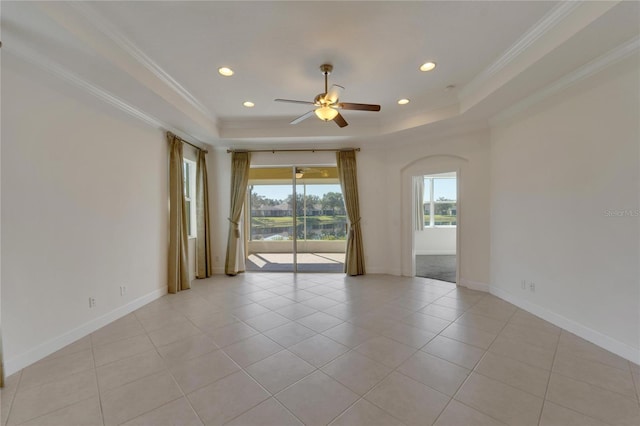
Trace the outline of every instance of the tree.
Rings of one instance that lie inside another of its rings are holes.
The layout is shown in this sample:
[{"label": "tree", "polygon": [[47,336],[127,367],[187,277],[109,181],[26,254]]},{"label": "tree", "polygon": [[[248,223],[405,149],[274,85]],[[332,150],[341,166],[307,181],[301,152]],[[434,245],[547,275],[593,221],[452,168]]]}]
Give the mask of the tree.
[{"label": "tree", "polygon": [[321,204],[321,200],[319,196],[311,194],[307,194],[306,198],[306,202],[307,210],[313,209],[317,204]]},{"label": "tree", "polygon": [[[303,213],[303,205],[304,207],[303,198],[303,194],[299,193],[296,193],[296,214],[300,217]],[[294,195],[290,194],[285,201],[290,209],[293,211],[293,196]]]},{"label": "tree", "polygon": [[263,196],[252,191],[251,190],[250,202],[251,208],[255,210],[261,207],[266,204],[266,198]]},{"label": "tree", "polygon": [[[304,195],[301,193],[296,193],[296,215],[300,216],[304,215]],[[321,203],[320,197],[316,195],[308,194],[306,197],[306,202],[307,212],[311,209],[317,204]],[[286,200],[286,202],[290,209],[293,210],[292,200],[293,200],[292,195],[289,195]]]},{"label": "tree", "polygon": [[332,210],[333,216],[335,216],[337,211],[344,211],[344,202],[342,194],[337,192],[329,192],[324,194],[321,203],[323,210]]},{"label": "tree", "polygon": [[[434,214],[439,215],[449,215],[450,210],[456,205],[456,201],[450,200],[444,197],[439,197],[437,201],[439,202],[434,204],[434,210],[435,210]],[[443,201],[447,201],[445,202],[443,204]]]}]

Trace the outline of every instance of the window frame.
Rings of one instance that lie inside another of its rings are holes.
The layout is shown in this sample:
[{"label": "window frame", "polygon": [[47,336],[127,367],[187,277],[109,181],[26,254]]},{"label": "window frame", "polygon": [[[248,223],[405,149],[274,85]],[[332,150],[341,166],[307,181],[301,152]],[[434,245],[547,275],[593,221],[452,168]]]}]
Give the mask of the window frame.
[{"label": "window frame", "polygon": [[[434,181],[437,179],[456,179],[456,193],[458,184],[457,179],[457,174],[456,177],[445,177],[423,176],[424,186],[426,189],[428,184],[430,196],[429,202],[424,202],[423,205],[429,204],[429,223],[424,223],[424,228],[457,228],[458,214],[457,208],[458,204],[457,195],[456,196],[456,200],[449,200],[441,201],[435,200],[434,185]],[[454,225],[435,225],[435,204],[450,204],[453,202],[456,206],[456,216],[455,214],[456,224]],[[424,206],[423,209],[424,212]]]},{"label": "window frame", "polygon": [[189,239],[194,239],[197,237],[196,198],[195,190],[196,178],[196,162],[189,159],[183,158],[183,192],[185,203],[188,209],[187,213],[188,217],[187,226],[187,235]]}]

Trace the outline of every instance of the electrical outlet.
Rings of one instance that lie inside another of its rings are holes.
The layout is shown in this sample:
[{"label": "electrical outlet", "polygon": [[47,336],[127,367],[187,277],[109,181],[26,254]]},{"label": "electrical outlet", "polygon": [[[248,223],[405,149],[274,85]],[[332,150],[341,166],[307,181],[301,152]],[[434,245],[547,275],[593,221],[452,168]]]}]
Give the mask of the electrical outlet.
[{"label": "electrical outlet", "polygon": [[96,302],[95,298],[89,297],[89,308],[94,308],[96,306]]},{"label": "electrical outlet", "polygon": [[120,286],[120,295],[122,296],[126,295],[127,287],[125,286]]},{"label": "electrical outlet", "polygon": [[530,291],[535,293],[536,289],[536,286],[534,282],[530,282],[529,285],[529,287]]},{"label": "electrical outlet", "polygon": [[521,280],[521,289],[526,290],[526,280],[522,279],[524,280]]}]

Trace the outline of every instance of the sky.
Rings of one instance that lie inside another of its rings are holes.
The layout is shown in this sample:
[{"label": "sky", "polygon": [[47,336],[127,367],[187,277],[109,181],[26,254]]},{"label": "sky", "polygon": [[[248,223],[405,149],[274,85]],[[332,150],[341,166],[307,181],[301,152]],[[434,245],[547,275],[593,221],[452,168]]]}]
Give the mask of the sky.
[{"label": "sky", "polygon": [[[439,178],[434,180],[434,193],[436,201],[439,197],[444,197],[447,199],[452,200],[456,200],[456,178]],[[429,191],[425,181],[425,200],[428,199]]]},{"label": "sky", "polygon": [[[292,185],[254,185],[253,191],[268,198],[273,199],[285,200],[292,192]],[[434,188],[436,199],[443,197],[454,200],[456,199],[456,186],[455,179],[436,179],[434,183]],[[330,184],[326,185],[320,184],[306,184],[306,190],[308,195],[318,195],[321,199],[324,193],[331,192],[341,192],[340,184]],[[425,187],[426,200],[428,197],[428,189]],[[298,191],[302,193],[302,185],[299,185]]]}]

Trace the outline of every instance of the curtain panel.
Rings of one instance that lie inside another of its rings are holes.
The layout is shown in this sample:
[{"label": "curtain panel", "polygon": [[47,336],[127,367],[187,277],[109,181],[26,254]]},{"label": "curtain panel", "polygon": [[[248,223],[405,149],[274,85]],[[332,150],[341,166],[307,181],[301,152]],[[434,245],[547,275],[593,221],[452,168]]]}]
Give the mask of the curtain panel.
[{"label": "curtain panel", "polygon": [[168,277],[168,293],[176,293],[190,288],[187,251],[187,224],[186,217],[187,213],[184,195],[183,164],[183,145],[181,140],[171,133],[167,131],[167,137],[169,144],[169,198],[170,203],[169,238]]},{"label": "curtain panel", "polygon": [[199,150],[196,171],[196,206],[197,228],[196,253],[196,277],[200,279],[209,277],[213,275],[210,216],[208,192],[208,176],[206,159],[206,155],[203,150]]},{"label": "curtain panel", "polygon": [[229,223],[229,227],[227,249],[225,263],[225,274],[230,275],[235,275],[240,272],[244,271],[243,263],[244,257],[242,247],[241,220],[244,202],[246,195],[249,176],[250,162],[250,154],[247,152],[233,152],[231,160],[231,180],[230,211],[228,219]]},{"label": "curtain panel", "polygon": [[349,230],[347,241],[344,272],[349,275],[365,275],[365,270],[363,242],[360,220],[361,220],[360,214],[357,178],[356,155],[354,150],[340,151],[336,153],[338,173],[349,223]]}]

